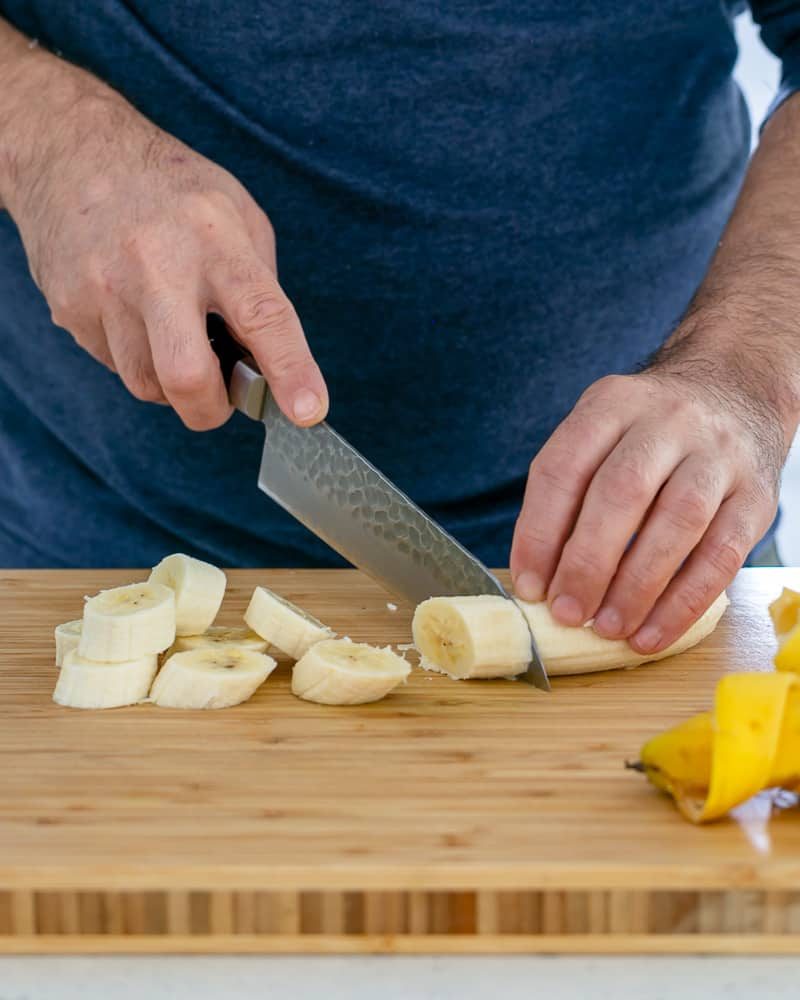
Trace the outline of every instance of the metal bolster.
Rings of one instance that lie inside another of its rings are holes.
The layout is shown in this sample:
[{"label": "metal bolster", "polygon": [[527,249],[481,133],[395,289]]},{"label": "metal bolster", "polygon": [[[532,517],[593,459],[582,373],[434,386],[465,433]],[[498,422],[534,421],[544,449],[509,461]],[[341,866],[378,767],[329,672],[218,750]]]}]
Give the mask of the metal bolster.
[{"label": "metal bolster", "polygon": [[267,384],[264,378],[250,359],[239,360],[235,365],[231,376],[229,393],[231,402],[234,407],[252,419],[257,420],[262,419],[266,401],[267,391]]}]

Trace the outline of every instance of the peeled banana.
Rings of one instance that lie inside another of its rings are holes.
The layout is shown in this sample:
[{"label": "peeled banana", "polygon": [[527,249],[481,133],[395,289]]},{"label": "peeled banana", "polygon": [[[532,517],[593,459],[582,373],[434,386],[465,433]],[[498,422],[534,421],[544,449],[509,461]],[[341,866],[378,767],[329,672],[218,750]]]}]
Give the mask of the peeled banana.
[{"label": "peeled banana", "polygon": [[191,649],[176,653],[166,660],[153,683],[150,693],[150,701],[162,707],[197,709],[218,709],[236,705],[248,699],[276,667],[276,661],[265,654],[241,647],[224,646]]},{"label": "peeled banana", "polygon": [[63,706],[86,709],[101,709],[119,707],[138,703],[146,698],[157,669],[157,655],[147,654],[128,661],[102,662],[86,659],[75,648],[65,655],[53,696],[54,701]]},{"label": "peeled banana", "polygon": [[681,812],[693,822],[703,822],[719,818],[763,789],[773,787],[800,790],[800,676],[785,673],[740,673],[724,676],[717,685],[713,713],[702,713],[653,738],[644,745],[638,766],[656,786],[672,795]]},{"label": "peeled banana", "polygon": [[706,638],[716,627],[729,603],[727,595],[723,592],[697,621],[674,643],[659,653],[641,654],[634,651],[626,640],[609,640],[598,636],[591,627],[566,627],[554,621],[545,603],[518,602],[530,624],[547,671],[552,676],[592,672],[610,669],[632,667],[666,658],[684,652]]},{"label": "peeled banana", "polygon": [[546,603],[513,602],[496,595],[433,598],[417,606],[412,625],[413,636],[424,669],[435,669],[457,678],[512,676],[523,672],[530,658],[530,641],[527,620],[548,673],[552,676],[631,667],[677,654],[691,648],[713,631],[729,603],[724,592],[688,631],[669,647],[659,653],[646,655],[635,652],[625,640],[611,640],[600,637],[589,627],[565,627],[553,619]]},{"label": "peeled banana", "polygon": [[57,667],[61,667],[65,656],[70,651],[77,648],[82,628],[82,622],[80,619],[57,625],[54,632],[56,650],[55,663]]},{"label": "peeled banana", "polygon": [[99,662],[125,662],[161,652],[171,645],[175,637],[175,600],[173,591],[165,586],[153,583],[139,583],[103,591],[86,601],[78,648],[82,657]]},{"label": "peeled banana", "polygon": [[316,643],[334,637],[335,632],[295,605],[264,587],[257,586],[244,616],[245,622],[252,630],[277,649],[294,660],[299,660]]},{"label": "peeled banana", "polygon": [[165,557],[151,572],[148,582],[168,586],[175,593],[175,630],[177,636],[193,636],[205,632],[215,619],[223,600],[226,587],[226,576],[222,570],[206,562],[178,553]]},{"label": "peeled banana", "polygon": [[187,650],[212,647],[213,648],[236,646],[263,653],[267,652],[269,644],[249,628],[245,627],[210,626],[204,633],[198,635],[178,636],[166,656]]},{"label": "peeled banana", "polygon": [[355,705],[379,700],[407,678],[411,669],[408,663],[388,647],[381,649],[368,645],[342,640],[326,640],[313,645],[294,666],[292,677],[292,693],[306,700],[329,705]]}]

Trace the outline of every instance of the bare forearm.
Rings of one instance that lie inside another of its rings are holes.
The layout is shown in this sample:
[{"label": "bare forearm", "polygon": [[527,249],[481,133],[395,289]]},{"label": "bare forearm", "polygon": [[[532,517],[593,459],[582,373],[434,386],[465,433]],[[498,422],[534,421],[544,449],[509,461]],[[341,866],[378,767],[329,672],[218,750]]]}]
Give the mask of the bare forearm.
[{"label": "bare forearm", "polygon": [[734,391],[746,383],[756,404],[760,401],[778,419],[783,439],[779,445],[788,447],[800,421],[800,94],[783,103],[766,127],[759,146],[752,160],[738,203],[707,275],[684,322],[668,342],[656,361],[656,367],[680,368],[683,373]]},{"label": "bare forearm", "polygon": [[662,650],[703,613],[731,579],[774,519],[778,498],[780,472],[800,416],[800,96],[780,107],[765,131],[734,212],[706,277],[684,321],[651,363],[639,374],[604,379],[590,387],[532,462],[524,505],[515,534],[511,565],[516,591],[527,600],[549,599],[555,619],[572,626],[593,619],[596,632],[607,638],[627,637],[639,652]]},{"label": "bare forearm", "polygon": [[0,206],[14,212],[16,204],[27,192],[35,190],[35,178],[47,161],[58,152],[59,147],[68,147],[75,138],[69,134],[74,131],[77,118],[70,113],[83,99],[114,102],[123,100],[95,77],[33,43],[0,17]]},{"label": "bare forearm", "polygon": [[232,413],[227,392],[207,335],[207,312],[219,313],[235,337],[253,354],[282,410],[296,423],[309,426],[324,418],[328,403],[325,381],[310,352],[299,318],[276,279],[275,238],[268,218],[236,178],[151,122],[121,95],[90,74],[33,45],[0,18],[0,201],[16,221],[32,274],[49,305],[54,323],[65,328],[91,356],[117,373],[133,395],[141,401],[170,403],[188,427],[200,430],[219,426]]}]

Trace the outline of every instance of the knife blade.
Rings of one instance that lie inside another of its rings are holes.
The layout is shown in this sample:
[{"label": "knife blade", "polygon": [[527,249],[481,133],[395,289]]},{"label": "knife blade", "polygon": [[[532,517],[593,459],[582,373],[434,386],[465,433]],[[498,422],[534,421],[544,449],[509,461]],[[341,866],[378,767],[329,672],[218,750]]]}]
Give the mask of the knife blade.
[{"label": "knife blade", "polygon": [[[222,351],[221,339],[231,336],[218,330],[210,337],[222,363],[232,405],[247,416],[265,424],[265,440],[258,480],[259,488],[327,544],[393,594],[416,604],[430,597],[470,594],[495,594],[510,597],[498,579],[463,546],[415,504],[325,421],[312,427],[297,427],[281,412],[255,362],[227,343]],[[531,632],[531,663],[521,678],[545,691],[550,689],[546,672]]]}]

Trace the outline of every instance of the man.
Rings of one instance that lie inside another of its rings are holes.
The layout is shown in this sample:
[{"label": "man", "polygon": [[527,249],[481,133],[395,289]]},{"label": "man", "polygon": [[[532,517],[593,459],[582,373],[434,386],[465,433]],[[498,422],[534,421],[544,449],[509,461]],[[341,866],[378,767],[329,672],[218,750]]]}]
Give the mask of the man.
[{"label": "man", "polygon": [[731,22],[740,5],[709,0],[597,2],[325,2],[182,0],[0,0],[0,196],[6,208],[0,247],[0,444],[5,472],[0,488],[0,565],[144,565],[178,548],[230,565],[336,565],[331,553],[254,489],[260,430],[231,409],[206,334],[206,313],[217,312],[259,362],[283,411],[304,426],[332,411],[336,427],[485,561],[501,565],[509,557],[517,591],[529,599],[547,598],[557,619],[575,626],[593,617],[600,635],[626,637],[641,651],[660,649],[677,637],[726,585],[774,520],[780,470],[798,422],[800,367],[800,27],[800,3],[766,0],[751,5],[767,43],[784,61],[784,83],[750,168],[747,112],[730,74],[737,54]]}]

